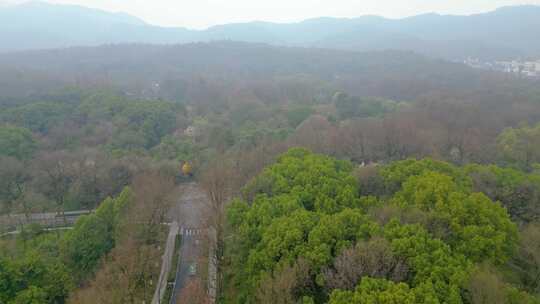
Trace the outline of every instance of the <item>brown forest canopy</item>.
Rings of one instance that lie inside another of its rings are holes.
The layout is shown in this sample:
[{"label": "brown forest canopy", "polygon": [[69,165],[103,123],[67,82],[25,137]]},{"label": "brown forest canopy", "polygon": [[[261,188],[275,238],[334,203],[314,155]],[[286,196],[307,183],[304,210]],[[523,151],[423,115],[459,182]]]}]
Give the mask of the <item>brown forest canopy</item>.
[{"label": "brown forest canopy", "polygon": [[474,92],[506,91],[508,87],[516,87],[516,80],[510,76],[474,70],[463,65],[428,58],[411,52],[393,51],[371,52],[352,52],[318,49],[275,47],[266,45],[234,42],[214,42],[164,46],[132,44],[82,48],[73,48],[45,51],[32,51],[0,55],[0,88],[3,96],[19,96],[39,93],[62,85],[117,86],[129,93],[180,100],[192,98],[196,95],[215,91],[223,93],[248,88],[260,94],[283,84],[296,87],[312,86],[321,90],[321,82],[333,88],[345,91],[354,95],[380,96],[393,99],[408,100],[436,92],[440,94],[466,94]]}]

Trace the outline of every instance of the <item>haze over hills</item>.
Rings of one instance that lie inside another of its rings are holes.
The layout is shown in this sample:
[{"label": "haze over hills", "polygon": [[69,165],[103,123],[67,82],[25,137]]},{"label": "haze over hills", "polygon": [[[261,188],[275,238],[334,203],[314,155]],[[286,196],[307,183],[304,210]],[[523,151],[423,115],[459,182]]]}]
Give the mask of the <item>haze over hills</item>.
[{"label": "haze over hills", "polygon": [[[133,16],[74,6],[60,6],[37,2],[9,7],[2,4],[26,0],[0,0],[0,125],[0,304],[110,304],[125,303],[254,304],[262,303],[357,304],[363,303],[540,304],[540,38],[540,6],[516,6],[471,16],[423,15],[396,20],[371,15],[349,19],[324,17],[286,24],[259,22],[228,24],[201,30],[159,27]],[[487,1],[425,0],[322,1],[302,0],[154,1],[43,0],[49,2],[76,2],[99,6],[131,5],[125,9],[166,24],[190,24],[194,18],[206,23],[254,16],[284,21],[289,15],[318,16],[312,10],[329,14],[373,5],[376,12],[416,10],[428,2],[438,9],[461,12],[484,6]],[[165,21],[182,13],[184,20]],[[514,4],[526,0],[496,0]]]},{"label": "haze over hills", "polygon": [[350,19],[329,17],[312,19],[297,23],[282,24],[263,22],[229,24],[211,27],[205,30],[193,30],[182,28],[168,28],[151,25],[138,18],[119,13],[112,13],[72,5],[54,5],[42,2],[32,2],[15,6],[0,8],[0,36],[2,40],[0,51],[7,51],[78,46],[89,46],[114,43],[145,43],[168,44],[204,41],[229,40],[266,43],[278,45],[329,48],[366,51],[391,49],[416,51],[427,55],[452,59],[461,59],[469,56],[490,59],[496,58],[537,57],[540,53],[540,6],[524,6],[504,7],[492,12],[467,16],[428,14],[401,19],[390,19],[374,16],[364,16]]},{"label": "haze over hills", "polygon": [[[434,92],[466,92],[480,88],[488,90],[501,82],[513,83],[506,75],[475,70],[464,65],[437,59],[431,59],[413,52],[399,51],[357,52],[338,50],[271,46],[266,44],[222,41],[176,45],[123,44],[94,47],[78,47],[50,50],[17,52],[0,55],[0,90],[4,96],[17,97],[42,94],[55,88],[69,86],[111,86],[122,90],[132,95],[181,101],[191,94],[218,92],[212,99],[219,99],[226,95],[222,86],[223,82],[237,90],[243,88],[273,86],[272,83],[289,83],[292,90],[301,91],[307,87],[322,89],[324,83],[337,89],[363,96],[381,96],[386,98],[412,100]],[[199,91],[190,93],[189,87],[197,87]]]},{"label": "haze over hills", "polygon": [[142,20],[126,14],[114,13],[72,5],[54,5],[43,2],[31,2],[20,5],[0,8],[0,36],[3,42],[0,47],[0,51],[66,47],[73,46],[88,46],[111,43],[134,42],[160,43],[177,42],[185,40],[183,34],[190,31],[182,29],[171,29],[155,27],[147,24]]}]

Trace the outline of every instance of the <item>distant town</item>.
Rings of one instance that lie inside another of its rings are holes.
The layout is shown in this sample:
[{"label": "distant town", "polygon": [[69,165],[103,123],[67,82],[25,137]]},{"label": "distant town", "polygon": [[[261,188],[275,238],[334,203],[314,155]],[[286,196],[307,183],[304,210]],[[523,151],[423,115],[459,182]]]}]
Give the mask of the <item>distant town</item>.
[{"label": "distant town", "polygon": [[467,65],[475,68],[498,71],[515,74],[521,76],[535,78],[540,78],[540,59],[535,61],[518,60],[506,61],[483,61],[479,59],[475,58],[468,58],[463,62]]}]

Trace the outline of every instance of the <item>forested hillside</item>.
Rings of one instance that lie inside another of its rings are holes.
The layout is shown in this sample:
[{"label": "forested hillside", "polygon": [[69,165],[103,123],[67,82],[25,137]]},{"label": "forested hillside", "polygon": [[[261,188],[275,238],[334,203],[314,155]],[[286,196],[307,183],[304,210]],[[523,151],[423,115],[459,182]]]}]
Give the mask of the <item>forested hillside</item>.
[{"label": "forested hillside", "polygon": [[[30,218],[33,213],[54,212],[61,219],[67,211],[85,209],[96,211],[79,219],[71,229],[47,231],[38,225],[17,224],[16,232],[0,226],[0,303],[150,303],[161,264],[168,211],[180,184],[190,181],[199,183],[209,196],[203,220],[215,233],[212,243],[215,254],[217,301],[225,303],[539,303],[540,243],[540,93],[538,82],[505,75],[474,70],[467,67],[406,52],[354,52],[279,47],[257,44],[221,42],[170,46],[124,45],[0,54],[0,219]],[[190,294],[201,303],[208,300],[204,279]]]},{"label": "forested hillside", "polygon": [[283,90],[296,91],[296,98],[318,98],[329,91],[342,90],[349,94],[375,96],[404,100],[416,99],[429,94],[469,94],[479,92],[485,94],[494,90],[505,94],[511,87],[522,90],[527,81],[506,74],[482,72],[462,65],[428,58],[411,52],[392,51],[378,52],[351,52],[317,49],[274,47],[268,45],[231,42],[215,42],[168,46],[148,45],[115,45],[90,48],[75,48],[47,51],[31,51],[0,55],[0,88],[5,96],[25,96],[42,93],[68,85],[91,87],[110,86],[118,88],[131,95],[188,102],[196,98],[199,103],[204,98],[219,102],[223,99],[237,97],[230,94],[249,94],[258,99],[273,98]]}]

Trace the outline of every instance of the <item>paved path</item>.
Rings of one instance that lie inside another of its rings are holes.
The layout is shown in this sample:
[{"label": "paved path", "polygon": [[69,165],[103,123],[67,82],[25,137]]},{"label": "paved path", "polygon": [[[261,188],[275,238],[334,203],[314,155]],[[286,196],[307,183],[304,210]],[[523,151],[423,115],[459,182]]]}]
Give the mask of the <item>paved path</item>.
[{"label": "paved path", "polygon": [[173,255],[175,252],[175,244],[176,238],[179,232],[179,228],[178,223],[175,221],[171,223],[169,232],[164,253],[162,257],[162,265],[157,287],[152,300],[152,304],[160,304],[162,300],[164,294],[167,287],[168,274],[169,274],[172,264]]},{"label": "paved path", "polygon": [[[202,265],[198,263],[201,255],[207,253],[201,250],[201,240],[203,231],[189,228],[184,230],[182,238],[182,245],[180,251],[180,257],[176,275],[176,283],[173,292],[173,299],[176,299],[171,303],[179,303],[180,295],[183,289],[192,277],[194,277],[201,271],[200,267],[204,267],[207,265]],[[196,273],[194,274],[190,273],[190,267],[196,267]],[[180,303],[183,304],[199,304],[197,303]]]},{"label": "paved path", "polygon": [[92,210],[82,210],[78,211],[74,211],[66,212],[62,215],[55,213],[32,213],[27,216],[22,214],[6,215],[0,216],[0,231],[10,232],[15,230],[22,225],[33,224],[39,224],[45,228],[55,228],[68,226],[72,226],[80,216],[89,214],[95,211]]},{"label": "paved path", "polygon": [[210,298],[210,303],[215,303],[217,296],[217,258],[215,249],[215,245],[217,242],[215,229],[212,228],[208,230],[209,249],[208,256],[208,294]]},{"label": "paved path", "polygon": [[195,182],[180,185],[176,190],[176,197],[178,197],[177,203],[173,205],[167,217],[169,222],[178,221],[180,227],[199,227],[204,226],[203,215],[207,198],[204,192]]},{"label": "paved path", "polygon": [[[68,226],[68,227],[47,228],[42,229],[45,231],[57,231],[68,230],[72,230],[73,228],[72,226]],[[19,230],[14,230],[16,231],[12,231],[4,233],[0,233],[0,237],[2,237],[10,235],[16,235],[21,234],[21,231]]]},{"label": "paved path", "polygon": [[[168,220],[177,220],[181,227],[182,239],[181,247],[179,252],[180,257],[176,275],[176,284],[174,289],[171,303],[176,304],[182,290],[192,277],[189,270],[191,265],[196,265],[197,273],[201,272],[201,267],[207,267],[207,265],[198,265],[201,256],[208,254],[201,246],[202,241],[205,237],[206,230],[205,229],[204,212],[207,202],[207,197],[201,188],[195,183],[181,185],[178,190],[178,203],[175,204],[168,215]],[[188,304],[198,304],[196,303],[185,303]]]}]

